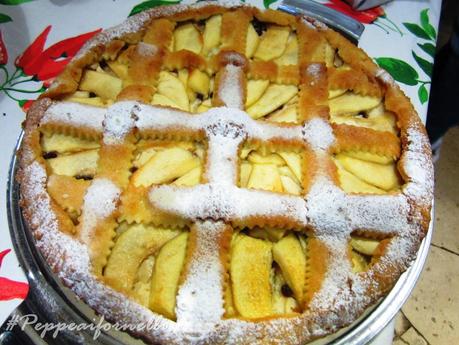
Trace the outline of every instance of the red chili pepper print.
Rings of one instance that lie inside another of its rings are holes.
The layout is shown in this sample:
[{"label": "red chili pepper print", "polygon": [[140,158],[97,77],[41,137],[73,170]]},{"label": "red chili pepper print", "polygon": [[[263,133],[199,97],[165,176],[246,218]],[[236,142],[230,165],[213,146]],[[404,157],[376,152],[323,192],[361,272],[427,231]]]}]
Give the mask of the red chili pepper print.
[{"label": "red chili pepper print", "polygon": [[53,78],[60,74],[67,64],[75,55],[84,44],[88,40],[102,30],[100,29],[63,40],[52,45],[45,50],[44,48],[51,26],[48,26],[33,42],[16,61],[16,66],[22,68],[25,75],[33,76],[37,79],[43,81]]},{"label": "red chili pepper print", "polygon": [[3,39],[1,31],[0,32],[0,65],[6,65],[8,61],[8,53],[5,45]]},{"label": "red chili pepper print", "polygon": [[33,103],[33,100],[21,100],[20,99],[19,104],[25,113],[26,112],[30,109],[30,108]]},{"label": "red chili pepper print", "polygon": [[[5,71],[6,79],[0,86],[0,92],[2,91],[11,99],[17,102],[22,109],[27,111],[30,106],[31,101],[17,97],[17,93],[30,94],[39,94],[48,88],[51,84],[56,76],[60,74],[71,60],[88,40],[101,31],[100,29],[62,40],[45,49],[46,42],[52,27],[50,24],[36,38],[15,61],[16,71],[13,73],[8,73],[5,67],[0,60],[0,67]],[[30,88],[20,88],[16,85],[28,82],[36,82],[41,80],[42,84],[41,87],[31,91]],[[5,48],[0,41],[0,57],[6,61],[7,57]],[[2,54],[3,50],[6,53]]]},{"label": "red chili pepper print", "polygon": [[348,4],[343,1],[339,0],[329,0],[330,2],[325,4],[326,6],[336,10],[345,14],[357,20],[362,23],[367,24],[373,23],[377,18],[385,15],[384,9],[380,6],[370,9],[363,11],[359,11],[355,10]]},{"label": "red chili pepper print", "polygon": [[49,25],[32,43],[20,56],[18,56],[15,62],[15,65],[23,68],[29,64],[33,60],[43,51],[46,40],[49,33],[51,29],[51,25]]},{"label": "red chili pepper print", "polygon": [[[29,290],[29,285],[26,283],[14,281],[5,277],[0,277],[0,301],[4,301],[13,299],[17,298],[24,299],[26,298]],[[4,258],[12,249],[8,249],[0,252],[0,269]]]}]

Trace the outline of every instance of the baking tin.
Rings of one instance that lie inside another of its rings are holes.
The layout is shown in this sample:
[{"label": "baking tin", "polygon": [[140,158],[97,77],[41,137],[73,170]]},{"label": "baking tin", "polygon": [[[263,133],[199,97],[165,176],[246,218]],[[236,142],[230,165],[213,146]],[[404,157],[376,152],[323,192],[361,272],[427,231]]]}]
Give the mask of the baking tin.
[{"label": "baking tin", "polygon": [[[70,290],[64,286],[60,281],[51,271],[44,258],[35,246],[33,238],[24,221],[19,204],[19,186],[15,179],[15,175],[18,168],[16,154],[22,140],[23,133],[19,138],[10,164],[7,191],[7,210],[10,233],[16,254],[30,284],[30,291],[27,298],[12,314],[12,318],[32,314],[38,315],[40,322],[75,324],[90,323],[100,324],[103,328],[105,321],[101,320],[97,315]],[[418,279],[427,257],[433,230],[433,221],[431,222],[428,233],[422,242],[416,258],[408,270],[403,273],[390,293],[375,307],[350,326],[330,336],[314,341],[311,345],[327,344],[344,345],[352,345],[365,344],[372,340],[393,318],[408,298]],[[0,343],[5,345],[16,344],[58,344],[62,345],[71,344],[144,344],[141,340],[131,337],[126,333],[114,330],[106,331],[102,330],[98,338],[93,340],[93,331],[89,330],[69,332],[63,331],[54,339],[49,332],[43,339],[30,325],[25,326],[23,330],[17,326],[11,331],[6,331],[7,320],[0,330]]]},{"label": "baking tin", "polygon": [[283,0],[277,9],[293,15],[301,15],[313,18],[323,23],[341,33],[355,44],[357,45],[361,35],[365,29],[364,25],[351,17],[347,16],[342,13],[311,0]]}]

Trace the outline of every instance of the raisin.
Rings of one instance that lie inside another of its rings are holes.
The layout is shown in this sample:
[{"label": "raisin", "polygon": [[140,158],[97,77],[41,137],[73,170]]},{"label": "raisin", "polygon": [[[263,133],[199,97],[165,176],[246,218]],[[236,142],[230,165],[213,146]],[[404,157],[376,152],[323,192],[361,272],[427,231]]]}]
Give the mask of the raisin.
[{"label": "raisin", "polygon": [[291,288],[290,289],[289,285],[285,284],[283,286],[282,284],[281,291],[284,297],[293,297],[293,292]]},{"label": "raisin", "polygon": [[76,175],[75,178],[77,179],[88,180],[92,180],[93,178],[93,176],[89,175]]},{"label": "raisin", "polygon": [[260,37],[267,29],[267,24],[258,20],[255,17],[252,22],[252,24],[255,30],[258,34]]},{"label": "raisin", "polygon": [[55,158],[59,155],[58,154],[56,151],[49,151],[51,152],[46,152],[42,155],[44,159],[50,159]]}]

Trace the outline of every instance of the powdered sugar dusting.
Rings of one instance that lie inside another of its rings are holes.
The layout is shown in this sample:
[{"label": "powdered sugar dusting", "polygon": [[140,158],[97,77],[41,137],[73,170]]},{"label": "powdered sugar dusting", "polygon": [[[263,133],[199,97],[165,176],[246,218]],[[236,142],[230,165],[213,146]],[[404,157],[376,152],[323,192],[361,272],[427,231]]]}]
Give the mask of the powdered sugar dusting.
[{"label": "powdered sugar dusting", "polygon": [[179,215],[188,219],[205,219],[209,218],[229,221],[233,220],[238,221],[243,221],[251,217],[269,218],[280,217],[287,217],[295,222],[299,224],[306,225],[305,213],[305,201],[300,197],[274,193],[265,191],[239,188],[222,184],[203,184],[188,188],[178,187],[170,185],[165,185],[154,187],[150,190],[149,197],[150,201],[158,208]]},{"label": "powdered sugar dusting", "polygon": [[315,150],[326,150],[333,144],[335,140],[332,129],[329,123],[320,118],[314,118],[309,121],[305,123],[302,131],[303,137]]},{"label": "powdered sugar dusting", "polygon": [[207,179],[211,182],[217,184],[222,184],[233,185],[237,183],[236,178],[237,174],[238,152],[239,143],[245,138],[241,136],[238,141],[233,138],[226,138],[225,136],[218,136],[213,136],[209,142],[207,158],[208,163],[206,171]]},{"label": "powdered sugar dusting", "polygon": [[[207,134],[214,128],[223,126],[232,128],[232,133],[239,127],[240,135],[263,141],[268,141],[277,139],[281,139],[289,141],[294,140],[300,140],[301,136],[301,126],[287,126],[281,127],[270,123],[255,121],[246,113],[240,110],[233,108],[223,107],[213,108],[206,112],[199,114],[192,115],[188,113],[173,109],[157,107],[143,104],[139,104],[136,114],[138,118],[137,123],[137,128],[141,131],[147,131],[153,129],[159,131],[180,130],[197,131],[206,128]],[[223,124],[228,123],[228,126]],[[234,136],[233,134],[228,134]]]},{"label": "powdered sugar dusting", "polygon": [[28,187],[22,191],[24,199],[30,201],[27,206],[28,213],[31,218],[29,222],[29,226],[39,232],[39,240],[36,245],[45,253],[49,253],[49,248],[54,243],[60,243],[58,247],[60,255],[54,255],[49,257],[56,262],[68,253],[79,253],[82,255],[72,263],[80,271],[89,271],[89,258],[87,255],[87,248],[60,232],[56,217],[51,208],[51,200],[46,191],[46,186],[47,176],[45,168],[36,161],[24,168],[22,183]]},{"label": "powdered sugar dusting", "polygon": [[322,64],[318,63],[310,63],[306,69],[306,74],[308,74],[311,78],[310,82],[310,86],[315,86],[321,76],[321,75],[323,72],[322,68],[323,70]]},{"label": "powdered sugar dusting", "polygon": [[425,137],[418,132],[410,128],[407,131],[407,136],[409,144],[408,149],[404,152],[402,157],[405,163],[404,166],[405,173],[408,175],[410,183],[406,185],[403,191],[408,197],[412,198],[418,202],[421,202],[425,205],[429,205],[433,196],[433,166],[431,158],[427,156],[424,152],[429,151],[430,147]]},{"label": "powdered sugar dusting", "polygon": [[346,237],[338,236],[332,236],[318,237],[326,246],[329,253],[329,262],[327,262],[328,269],[325,278],[323,282],[321,291],[315,295],[310,305],[311,308],[321,310],[329,308],[331,306],[335,306],[339,308],[340,304],[345,304],[350,296],[343,294],[343,288],[346,284],[347,279],[350,277],[351,267],[350,262],[347,258],[347,241]]},{"label": "powdered sugar dusting", "polygon": [[46,111],[41,121],[42,124],[51,123],[63,123],[70,126],[79,127],[83,126],[97,131],[102,132],[103,128],[102,123],[105,115],[106,109],[82,104],[81,103],[65,102],[60,102],[58,103],[53,103]]},{"label": "powdered sugar dusting", "polygon": [[92,240],[92,232],[98,221],[105,219],[113,213],[116,207],[121,191],[115,184],[108,179],[102,178],[96,178],[92,183],[87,190],[84,199],[82,214],[82,226],[80,236],[84,243],[89,244]]},{"label": "powdered sugar dusting", "polygon": [[150,56],[154,56],[158,51],[158,47],[154,45],[143,42],[139,42],[137,45],[137,52],[141,55],[146,57]]},{"label": "powdered sugar dusting", "polygon": [[240,84],[241,79],[240,77],[243,72],[241,67],[229,64],[225,66],[225,69],[220,84],[218,92],[219,97],[224,103],[227,107],[234,108],[243,109],[243,99],[242,88]]},{"label": "powdered sugar dusting", "polygon": [[348,210],[349,219],[351,220],[353,229],[364,230],[371,230],[383,234],[392,234],[396,233],[403,234],[408,234],[411,230],[408,219],[410,211],[410,206],[405,196],[400,194],[398,195],[381,195],[377,196],[371,195],[365,195],[359,196],[351,195],[347,196]]},{"label": "powdered sugar dusting", "polygon": [[322,177],[317,179],[311,188],[306,200],[308,223],[313,226],[317,234],[336,235],[342,233],[350,233],[351,229],[347,216],[347,206],[345,193],[330,181]]},{"label": "powdered sugar dusting", "polygon": [[108,145],[121,144],[128,133],[132,131],[135,126],[135,116],[132,111],[135,109],[136,102],[119,102],[109,107],[105,115],[104,126],[104,134],[103,139],[104,143]]},{"label": "powdered sugar dusting", "polygon": [[195,230],[197,235],[196,244],[196,248],[193,254],[186,278],[179,291],[177,297],[177,305],[176,309],[177,321],[185,331],[194,332],[198,334],[197,338],[205,338],[210,329],[218,322],[220,321],[224,313],[223,302],[223,278],[224,270],[220,258],[219,239],[227,226],[222,222],[216,222],[206,221],[195,223]]}]

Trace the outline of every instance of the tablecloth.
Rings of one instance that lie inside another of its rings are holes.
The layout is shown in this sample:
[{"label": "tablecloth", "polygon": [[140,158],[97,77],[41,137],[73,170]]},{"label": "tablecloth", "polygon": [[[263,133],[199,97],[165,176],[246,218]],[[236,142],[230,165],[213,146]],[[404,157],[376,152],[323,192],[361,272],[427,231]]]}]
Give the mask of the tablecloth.
[{"label": "tablecloth", "polygon": [[[129,16],[154,6],[179,3],[179,0],[152,0],[148,1],[128,0],[0,0],[0,149],[0,185],[4,192],[7,184],[9,163],[27,110],[32,100],[38,97],[46,88],[85,42],[99,31],[119,23]],[[441,5],[441,0],[394,1],[379,7],[358,13],[339,0],[319,0],[324,4],[357,19],[366,26],[358,44],[380,65],[387,69],[411,99],[422,120],[426,118],[437,31]],[[0,324],[4,321],[12,310],[26,297],[28,289],[27,280],[14,254],[8,227],[5,191],[0,200]],[[277,8],[281,0],[245,0],[245,2],[264,8]],[[183,0],[182,3],[195,2]]]}]

